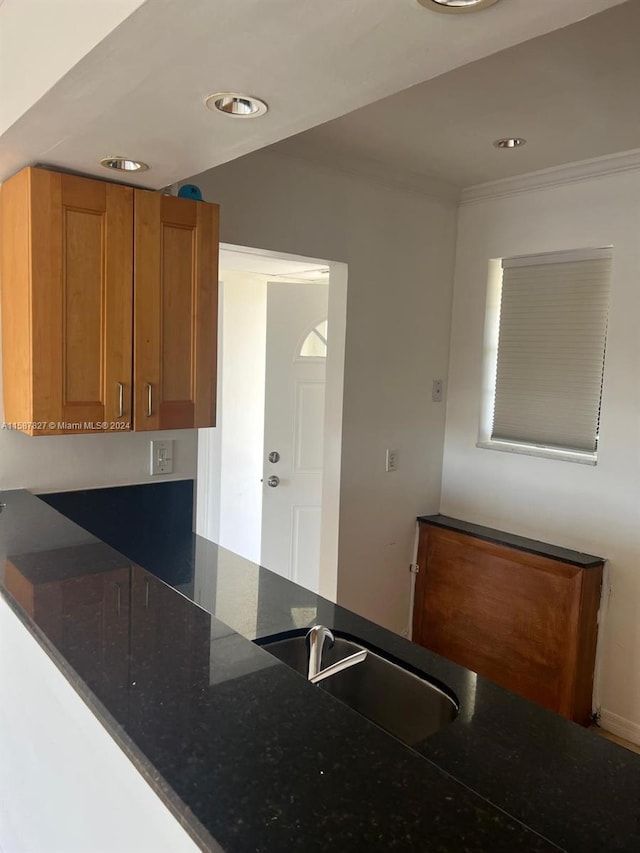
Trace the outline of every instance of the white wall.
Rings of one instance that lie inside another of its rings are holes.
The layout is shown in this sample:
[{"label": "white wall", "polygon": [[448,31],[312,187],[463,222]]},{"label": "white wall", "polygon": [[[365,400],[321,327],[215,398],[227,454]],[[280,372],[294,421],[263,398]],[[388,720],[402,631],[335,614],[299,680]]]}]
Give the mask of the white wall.
[{"label": "white wall", "polygon": [[219,373],[222,382],[219,424],[221,431],[220,531],[218,542],[224,547],[255,562],[260,563],[262,512],[262,488],[265,384],[267,277],[246,272],[221,270],[220,277],[222,281],[221,324],[224,331],[222,346],[222,364]]},{"label": "white wall", "polygon": [[[612,594],[601,631],[596,695],[606,727],[640,743],[640,331],[640,171],[629,171],[467,204],[460,208],[453,311],[441,513],[609,558]],[[597,467],[476,448],[480,406],[484,315],[488,260],[507,256],[613,244],[613,273]]]},{"label": "white wall", "polygon": [[[195,477],[197,465],[197,434],[195,430],[187,430],[109,435],[83,435],[31,437],[17,431],[0,429],[0,489],[26,488],[38,492],[91,488]],[[153,438],[174,439],[174,471],[172,475],[150,477],[149,472],[149,443]]]},{"label": "white wall", "polygon": [[[38,492],[46,492],[131,484],[172,479],[195,478],[197,465],[197,431],[190,430],[102,435],[29,436],[18,431],[3,428],[2,380],[0,363],[0,489],[26,488]],[[149,443],[153,438],[174,439],[174,471],[172,475],[152,477],[149,473]]]},{"label": "white wall", "polygon": [[[416,515],[439,510],[444,415],[444,405],[431,402],[431,380],[446,376],[456,212],[456,200],[430,198],[395,186],[376,183],[268,152],[258,152],[191,179],[202,188],[206,199],[222,204],[222,239],[230,243],[348,263],[347,324],[344,383],[338,591],[338,602],[400,633],[407,627],[409,611],[409,572]],[[385,474],[385,448],[400,448],[400,470]]]},{"label": "white wall", "polygon": [[0,654],[0,680],[2,687],[0,706],[0,848],[6,853],[72,853],[128,851],[139,853],[190,853],[199,849],[56,667],[23,626],[4,600],[0,599],[0,649],[12,649],[10,654]]}]

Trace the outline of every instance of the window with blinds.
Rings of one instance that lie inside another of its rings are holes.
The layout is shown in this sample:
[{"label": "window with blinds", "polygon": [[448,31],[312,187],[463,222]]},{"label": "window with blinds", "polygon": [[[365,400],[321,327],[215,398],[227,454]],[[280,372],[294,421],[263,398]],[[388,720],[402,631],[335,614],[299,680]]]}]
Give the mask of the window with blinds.
[{"label": "window with blinds", "polygon": [[605,352],[612,252],[610,248],[503,259],[495,396],[491,440],[594,454],[597,449],[601,395]]}]

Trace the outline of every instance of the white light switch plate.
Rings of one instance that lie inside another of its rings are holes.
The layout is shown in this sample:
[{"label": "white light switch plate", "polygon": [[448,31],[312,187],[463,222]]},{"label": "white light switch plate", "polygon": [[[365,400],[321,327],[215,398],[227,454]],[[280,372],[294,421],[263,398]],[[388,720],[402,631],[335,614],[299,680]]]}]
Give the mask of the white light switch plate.
[{"label": "white light switch plate", "polygon": [[173,440],[154,440],[150,442],[150,475],[156,475],[168,474],[173,472]]},{"label": "white light switch plate", "polygon": [[386,471],[390,472],[398,470],[399,464],[399,449],[387,449],[386,454]]}]

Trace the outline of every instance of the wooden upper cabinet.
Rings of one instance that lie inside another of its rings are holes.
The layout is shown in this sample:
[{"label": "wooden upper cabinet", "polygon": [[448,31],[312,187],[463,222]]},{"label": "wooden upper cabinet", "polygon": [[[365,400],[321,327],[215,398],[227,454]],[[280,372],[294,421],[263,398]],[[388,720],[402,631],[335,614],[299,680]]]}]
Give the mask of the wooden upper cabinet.
[{"label": "wooden upper cabinet", "polygon": [[132,190],[127,187],[29,167],[6,182],[2,188],[2,289],[4,421],[32,435],[103,431],[116,423],[124,426],[131,421],[132,303]]},{"label": "wooden upper cabinet", "polygon": [[217,337],[218,241],[219,219],[217,206],[195,201],[135,190],[134,342],[135,430],[150,430],[215,426]]},{"label": "wooden upper cabinet", "polygon": [[37,168],[26,168],[1,185],[0,208],[4,422],[33,435],[103,431],[189,428],[215,426],[217,327],[218,206]]}]

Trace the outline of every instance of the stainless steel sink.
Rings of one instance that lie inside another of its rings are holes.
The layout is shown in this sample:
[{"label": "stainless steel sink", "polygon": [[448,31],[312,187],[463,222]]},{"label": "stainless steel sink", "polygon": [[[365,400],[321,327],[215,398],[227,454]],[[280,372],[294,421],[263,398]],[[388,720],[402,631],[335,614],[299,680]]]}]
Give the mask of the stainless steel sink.
[{"label": "stainless steel sink", "polygon": [[[454,697],[432,682],[426,674],[408,668],[366,645],[337,635],[333,646],[324,648],[321,667],[325,668],[363,649],[369,652],[364,661],[332,676],[319,683],[316,688],[326,691],[409,746],[416,745],[454,720],[458,712],[458,705]],[[305,636],[281,636],[256,641],[261,647],[306,678],[308,665],[308,653]]]}]

